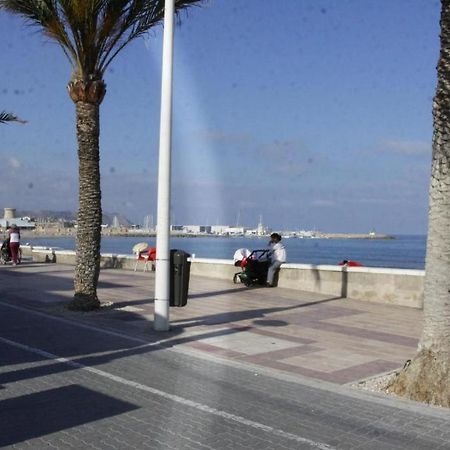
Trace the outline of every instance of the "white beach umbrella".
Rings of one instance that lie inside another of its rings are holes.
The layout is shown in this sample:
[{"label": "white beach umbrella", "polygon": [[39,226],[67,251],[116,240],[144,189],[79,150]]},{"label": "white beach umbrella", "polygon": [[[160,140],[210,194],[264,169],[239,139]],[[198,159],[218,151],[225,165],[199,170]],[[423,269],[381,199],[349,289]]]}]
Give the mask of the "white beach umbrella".
[{"label": "white beach umbrella", "polygon": [[132,249],[133,253],[137,253],[141,252],[146,249],[148,248],[148,243],[144,242],[140,242],[140,243],[135,244]]}]

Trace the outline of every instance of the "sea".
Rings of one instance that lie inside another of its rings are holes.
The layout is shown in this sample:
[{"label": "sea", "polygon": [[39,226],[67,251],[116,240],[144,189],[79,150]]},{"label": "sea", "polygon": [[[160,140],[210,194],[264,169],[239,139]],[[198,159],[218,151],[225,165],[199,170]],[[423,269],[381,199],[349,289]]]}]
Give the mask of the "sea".
[{"label": "sea", "polygon": [[[288,238],[283,240],[287,253],[287,262],[291,263],[336,265],[344,259],[358,261],[364,266],[375,267],[415,269],[424,269],[425,263],[426,235],[398,235],[391,239],[334,239]],[[171,248],[185,251],[190,254],[200,258],[232,259],[235,251],[240,248],[247,248],[251,250],[267,248],[269,238],[245,237],[172,237],[171,242]],[[151,246],[156,246],[154,238],[139,237],[103,236],[101,243],[101,253],[132,254],[132,247],[139,242],[146,242]],[[71,250],[75,249],[75,241],[73,237],[44,237],[42,238],[30,238],[22,242],[37,246],[43,246]]]}]

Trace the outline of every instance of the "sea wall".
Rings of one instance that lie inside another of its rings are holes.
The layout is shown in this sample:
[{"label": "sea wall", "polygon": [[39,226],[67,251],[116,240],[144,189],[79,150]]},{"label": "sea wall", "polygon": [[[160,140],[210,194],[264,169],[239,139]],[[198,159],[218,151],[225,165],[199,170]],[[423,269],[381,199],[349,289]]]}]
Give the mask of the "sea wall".
[{"label": "sea wall", "polygon": [[[325,265],[293,264],[284,264],[279,273],[278,286],[286,288],[319,293],[339,297],[350,298],[363,301],[422,308],[423,304],[423,290],[424,270],[418,270],[358,267],[348,267]],[[191,267],[192,274],[208,277],[232,279],[234,274],[239,271],[229,260],[195,259]]]},{"label": "sea wall", "polygon": [[[75,265],[75,259],[76,255],[75,251],[65,250],[59,250],[48,247],[34,247],[21,245],[22,253],[24,257],[32,257],[33,262],[57,263],[60,264]],[[111,268],[129,270],[134,270],[136,263],[136,259],[131,255],[109,254],[101,254],[101,268]],[[145,264],[141,261],[139,261],[137,267],[141,271]]]},{"label": "sea wall", "polygon": [[[424,270],[416,270],[380,268],[332,266],[328,265],[284,264],[280,271],[278,281],[279,287],[312,292],[339,297],[351,298],[357,300],[419,308],[423,307],[423,290]],[[191,274],[206,277],[232,280],[235,273],[239,271],[230,260],[196,258],[191,261]],[[31,256],[34,262],[53,262],[63,264],[75,264],[75,251],[68,251],[54,250],[50,248],[21,246],[24,256]],[[101,267],[133,270],[136,264],[136,259],[131,255],[123,255],[103,254],[101,260]],[[143,262],[138,262],[138,270],[143,270]]]}]

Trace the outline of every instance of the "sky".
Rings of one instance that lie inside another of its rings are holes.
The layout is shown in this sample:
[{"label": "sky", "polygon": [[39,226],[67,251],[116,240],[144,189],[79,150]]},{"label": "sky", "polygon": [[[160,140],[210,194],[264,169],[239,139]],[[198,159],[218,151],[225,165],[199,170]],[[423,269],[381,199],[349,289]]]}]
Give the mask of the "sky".
[{"label": "sky", "polygon": [[[391,234],[425,234],[427,230],[428,190],[431,165],[432,101],[436,85],[436,68],[439,52],[439,0],[210,0],[181,14],[175,30],[172,169],[172,224],[224,224],[256,227],[259,221],[276,230],[312,229],[327,232],[375,232]],[[78,174],[75,128],[75,108],[65,89],[72,70],[61,49],[19,18],[0,11],[0,110],[12,112],[29,123],[0,125],[0,208],[63,210],[77,210]],[[147,37],[132,42],[115,60],[105,74],[107,93],[101,107],[101,163],[102,203],[104,212],[122,214],[140,225],[147,214],[156,217],[162,42],[162,26],[151,31]]]}]

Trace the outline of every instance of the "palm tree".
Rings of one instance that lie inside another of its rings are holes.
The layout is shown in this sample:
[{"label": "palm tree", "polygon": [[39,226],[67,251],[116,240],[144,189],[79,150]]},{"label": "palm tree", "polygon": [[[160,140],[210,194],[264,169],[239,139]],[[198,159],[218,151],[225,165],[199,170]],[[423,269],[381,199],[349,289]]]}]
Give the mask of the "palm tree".
[{"label": "palm tree", "polygon": [[27,122],[20,119],[16,116],[10,113],[8,113],[4,111],[3,111],[1,112],[0,113],[0,123],[17,122],[21,123],[25,123]]},{"label": "palm tree", "polygon": [[413,399],[450,407],[450,121],[450,0],[441,0],[441,33],[440,37],[441,47],[437,70],[438,82],[433,104],[433,114],[434,124],[431,181],[429,195],[429,220],[424,291],[424,327],[416,356],[408,362],[390,387],[390,390]]},{"label": "palm tree", "polygon": [[[98,308],[100,304],[97,295],[97,286],[100,268],[100,246],[102,217],[99,161],[99,109],[106,92],[106,85],[103,78],[106,70],[118,53],[132,40],[143,35],[151,28],[161,23],[164,16],[165,0],[0,0],[0,8],[21,16],[33,25],[38,26],[45,35],[59,44],[72,66],[72,75],[67,87],[69,95],[76,107],[76,125],[78,145],[79,171],[79,208],[77,221],[76,260],[74,283],[75,295],[67,307],[77,310],[89,310]],[[175,0],[175,10],[179,11],[201,0]]]}]

